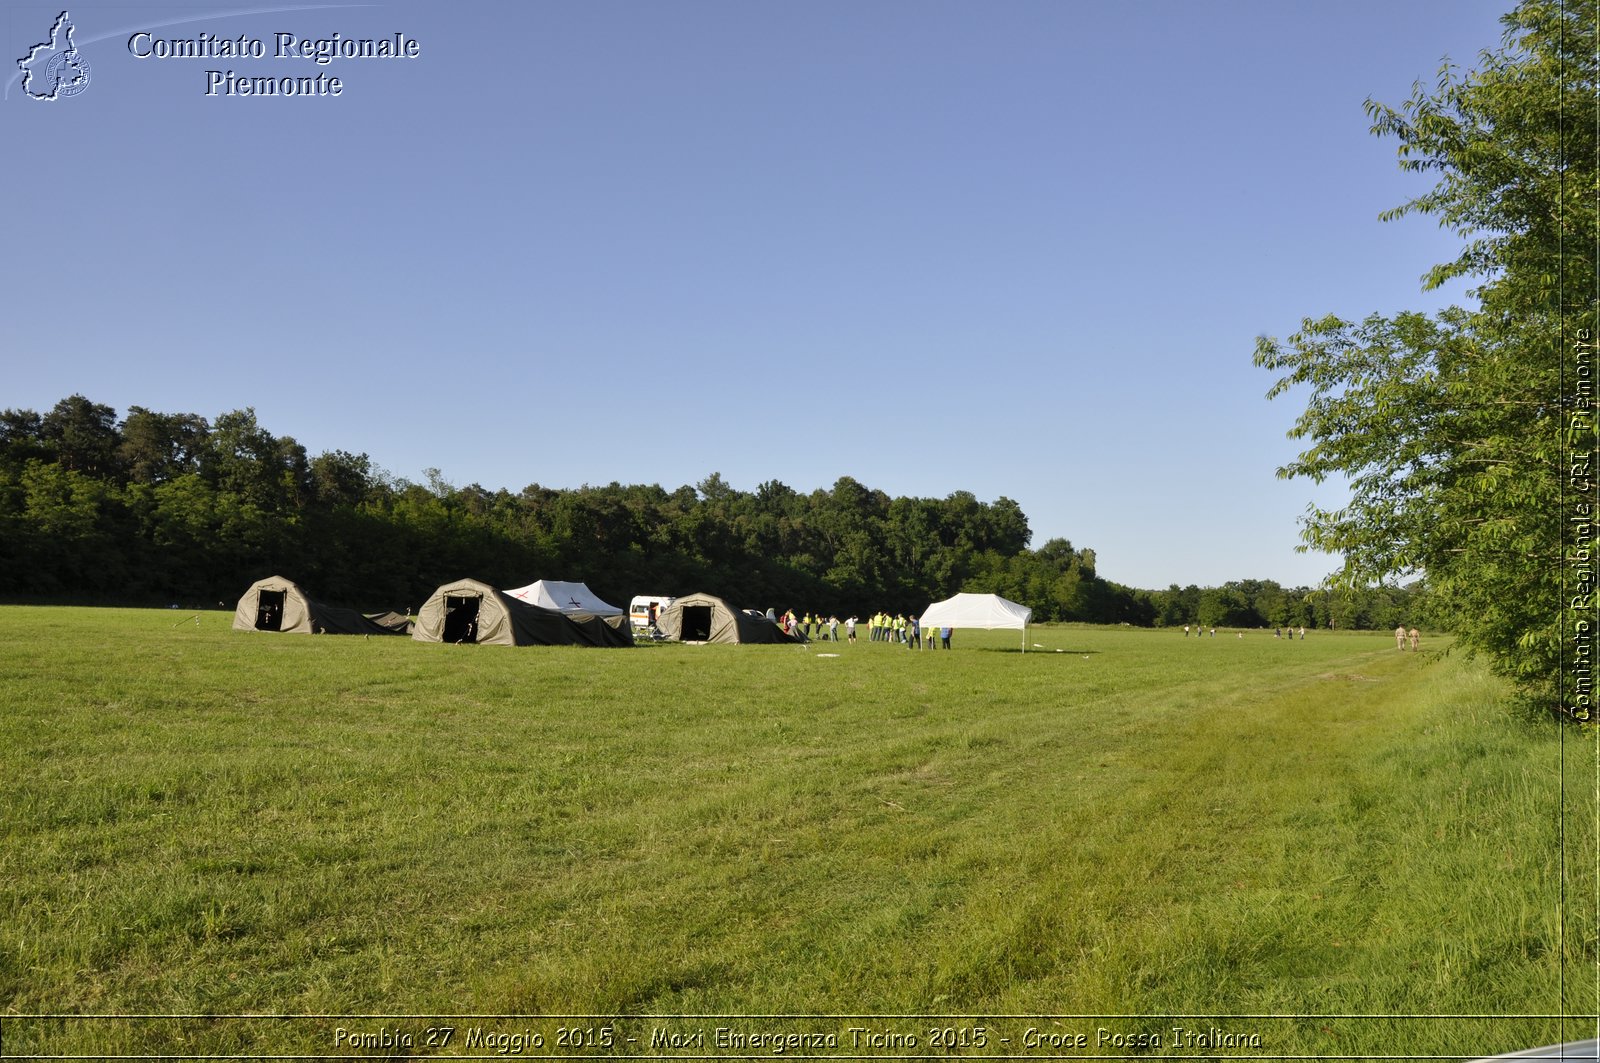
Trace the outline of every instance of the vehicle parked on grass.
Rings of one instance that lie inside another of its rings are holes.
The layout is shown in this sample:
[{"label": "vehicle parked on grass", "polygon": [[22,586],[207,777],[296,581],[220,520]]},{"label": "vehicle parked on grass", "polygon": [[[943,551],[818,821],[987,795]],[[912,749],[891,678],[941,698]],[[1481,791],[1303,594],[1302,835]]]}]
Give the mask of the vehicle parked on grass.
[{"label": "vehicle parked on grass", "polygon": [[675,600],[675,596],[661,595],[640,595],[633,598],[628,609],[631,626],[637,629],[648,629],[653,626],[657,616]]}]

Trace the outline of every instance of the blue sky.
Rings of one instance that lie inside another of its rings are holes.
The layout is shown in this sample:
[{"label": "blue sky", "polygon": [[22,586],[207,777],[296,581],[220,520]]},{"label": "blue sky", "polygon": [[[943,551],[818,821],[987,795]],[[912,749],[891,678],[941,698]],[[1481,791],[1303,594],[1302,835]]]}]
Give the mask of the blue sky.
[{"label": "blue sky", "polygon": [[[1336,562],[1293,550],[1307,503],[1338,504],[1338,486],[1275,479],[1301,399],[1264,400],[1272,379],[1250,363],[1256,335],[1289,335],[1302,317],[1437,308],[1464,292],[1421,293],[1418,277],[1459,243],[1426,217],[1381,224],[1376,215],[1428,187],[1395,166],[1395,145],[1369,135],[1364,98],[1398,104],[1448,56],[1463,67],[1498,42],[1505,1],[1245,2],[578,0],[289,6],[133,2],[69,8],[91,83],[74,97],[41,103],[22,94],[15,61],[48,34],[61,6],[10,2],[4,12],[8,158],[0,199],[9,249],[0,268],[0,407],[47,409],[64,396],[208,416],[252,405],[267,429],[320,450],[362,451],[395,476],[508,488],[623,483],[695,484],[714,471],[742,490],[774,478],[806,493],[846,475],[893,495],[1013,497],[1027,513],[1037,546],[1056,536],[1097,551],[1101,575],[1140,588],[1255,578],[1315,584]],[[416,59],[275,59],[277,34],[416,39]],[[252,77],[337,76],[339,97],[207,97],[208,69]],[[260,38],[267,58],[136,58],[127,39],[141,29],[158,38]]]}]

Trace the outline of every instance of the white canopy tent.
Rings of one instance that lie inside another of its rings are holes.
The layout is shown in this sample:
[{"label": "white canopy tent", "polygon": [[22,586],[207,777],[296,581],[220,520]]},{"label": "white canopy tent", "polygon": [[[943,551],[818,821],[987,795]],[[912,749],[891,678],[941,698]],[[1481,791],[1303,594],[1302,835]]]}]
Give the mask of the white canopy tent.
[{"label": "white canopy tent", "polygon": [[609,604],[600,599],[582,582],[571,582],[540,580],[523,587],[504,591],[506,595],[533,605],[570,614],[586,614],[604,617],[624,615],[625,610]]},{"label": "white canopy tent", "polygon": [[930,605],[919,620],[923,630],[938,628],[1017,629],[1023,632],[1022,648],[1025,653],[1027,643],[1026,628],[1032,614],[1032,609],[993,594],[979,593],[959,593],[952,597]]}]

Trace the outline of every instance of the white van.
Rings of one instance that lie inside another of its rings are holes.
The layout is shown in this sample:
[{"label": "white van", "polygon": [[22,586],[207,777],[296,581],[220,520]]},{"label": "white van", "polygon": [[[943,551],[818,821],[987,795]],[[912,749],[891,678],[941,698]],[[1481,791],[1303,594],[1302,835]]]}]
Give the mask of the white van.
[{"label": "white van", "polygon": [[637,629],[648,629],[654,617],[664,610],[675,600],[675,596],[657,595],[643,595],[633,597],[630,605],[629,612],[631,626]]}]

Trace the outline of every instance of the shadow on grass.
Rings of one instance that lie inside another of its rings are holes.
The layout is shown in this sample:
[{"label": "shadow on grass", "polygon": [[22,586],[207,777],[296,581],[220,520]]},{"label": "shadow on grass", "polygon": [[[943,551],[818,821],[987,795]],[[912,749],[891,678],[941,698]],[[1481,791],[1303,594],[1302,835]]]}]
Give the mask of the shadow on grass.
[{"label": "shadow on grass", "polygon": [[1104,652],[1099,650],[1066,648],[1049,648],[1031,647],[1026,650],[1014,647],[974,647],[963,651],[996,654],[1009,654],[1021,656],[1035,656],[1074,655],[1083,656],[1098,655]]}]

